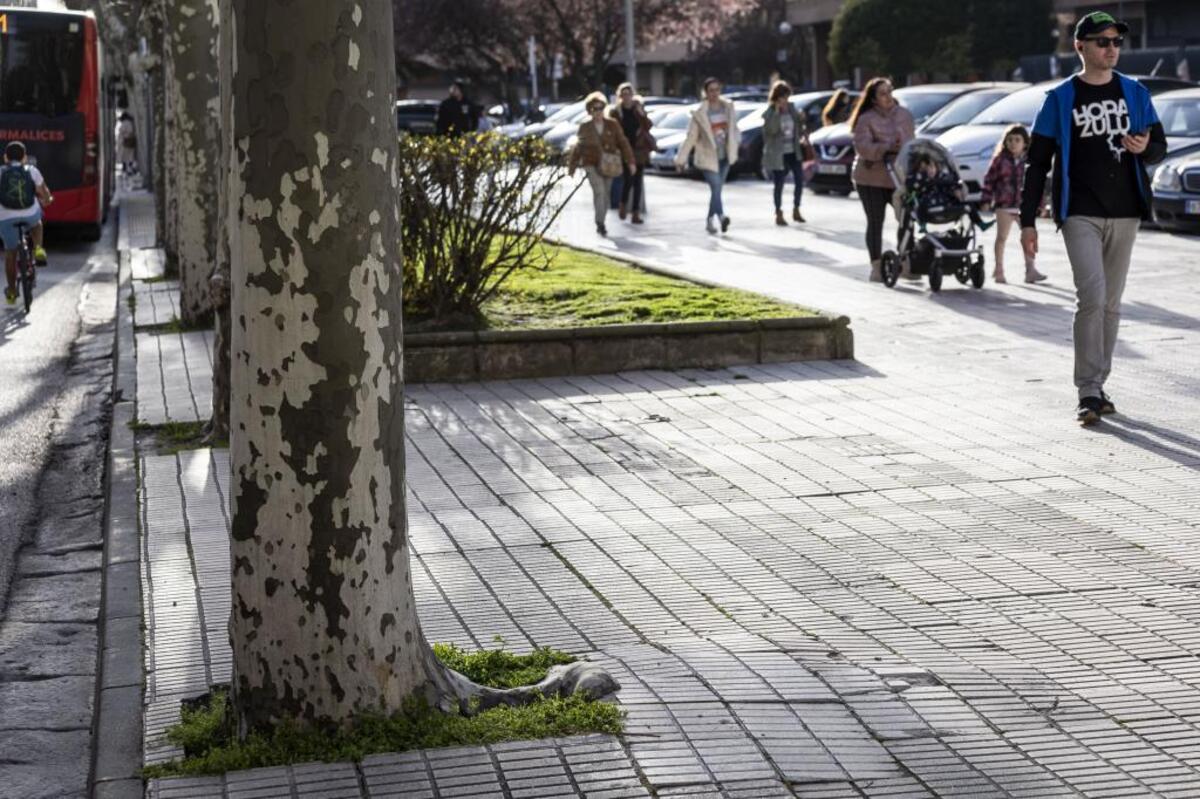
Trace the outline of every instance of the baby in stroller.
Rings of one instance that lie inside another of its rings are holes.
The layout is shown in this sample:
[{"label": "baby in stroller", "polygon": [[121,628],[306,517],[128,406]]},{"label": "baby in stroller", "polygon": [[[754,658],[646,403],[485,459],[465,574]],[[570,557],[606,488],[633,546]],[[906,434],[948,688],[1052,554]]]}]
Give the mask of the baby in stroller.
[{"label": "baby in stroller", "polygon": [[966,190],[957,174],[936,159],[931,153],[918,150],[913,153],[910,170],[906,182],[906,189],[912,202],[920,232],[924,235],[927,223],[942,219],[957,220],[965,210],[974,225],[984,232],[995,223],[983,220],[976,206],[966,202]]},{"label": "baby in stroller", "polygon": [[966,202],[966,191],[958,175],[953,158],[943,146],[932,140],[919,138],[908,141],[888,167],[896,189],[892,198],[898,222],[898,241],[896,250],[885,252],[881,260],[883,283],[892,288],[899,277],[919,279],[920,275],[928,275],[930,289],[940,291],[943,273],[953,275],[962,283],[981,288],[984,281],[982,248],[977,244],[977,230],[986,229],[993,224],[982,219],[977,208]]}]

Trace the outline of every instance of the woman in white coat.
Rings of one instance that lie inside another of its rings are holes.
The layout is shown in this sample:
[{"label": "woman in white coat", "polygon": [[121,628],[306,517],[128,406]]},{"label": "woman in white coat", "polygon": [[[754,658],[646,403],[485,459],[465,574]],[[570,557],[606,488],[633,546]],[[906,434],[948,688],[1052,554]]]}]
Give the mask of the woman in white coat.
[{"label": "woman in white coat", "polygon": [[730,220],[724,212],[722,201],[722,189],[730,167],[737,161],[739,138],[736,115],[733,102],[721,97],[721,84],[718,79],[709,77],[703,83],[704,99],[693,111],[686,136],[675,158],[676,169],[683,170],[689,155],[694,153],[694,161],[710,188],[710,198],[706,226],[708,233],[717,233],[714,217],[723,233],[729,228]]}]

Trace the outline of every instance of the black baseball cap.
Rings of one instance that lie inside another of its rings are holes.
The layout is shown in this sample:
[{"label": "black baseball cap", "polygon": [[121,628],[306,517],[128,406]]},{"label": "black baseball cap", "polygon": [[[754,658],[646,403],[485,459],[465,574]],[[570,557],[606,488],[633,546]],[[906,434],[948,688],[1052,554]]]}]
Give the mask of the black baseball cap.
[{"label": "black baseball cap", "polygon": [[1109,13],[1101,11],[1095,11],[1082,16],[1077,23],[1074,36],[1075,40],[1082,40],[1098,32],[1115,27],[1119,34],[1123,35],[1129,32],[1129,26],[1125,23],[1118,20]]}]

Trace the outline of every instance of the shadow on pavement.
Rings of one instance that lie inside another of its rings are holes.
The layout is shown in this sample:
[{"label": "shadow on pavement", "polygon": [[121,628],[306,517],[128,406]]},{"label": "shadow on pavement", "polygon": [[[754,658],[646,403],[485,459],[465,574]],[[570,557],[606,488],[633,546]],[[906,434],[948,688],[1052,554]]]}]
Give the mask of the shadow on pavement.
[{"label": "shadow on pavement", "polygon": [[1179,464],[1195,469],[1200,469],[1200,439],[1144,421],[1122,415],[1106,417],[1106,422],[1088,429],[1095,432],[1109,435],[1150,452],[1163,456]]}]

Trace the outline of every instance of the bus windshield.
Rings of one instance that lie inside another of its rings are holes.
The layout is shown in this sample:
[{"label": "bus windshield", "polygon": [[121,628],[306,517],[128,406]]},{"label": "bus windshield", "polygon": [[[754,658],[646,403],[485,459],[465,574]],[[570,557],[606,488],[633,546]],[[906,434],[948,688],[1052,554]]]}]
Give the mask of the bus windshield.
[{"label": "bus windshield", "polygon": [[7,32],[0,26],[0,113],[36,114],[52,117],[73,113],[77,108],[83,72],[84,42],[82,27],[77,18],[49,14],[8,12],[2,14]]}]

